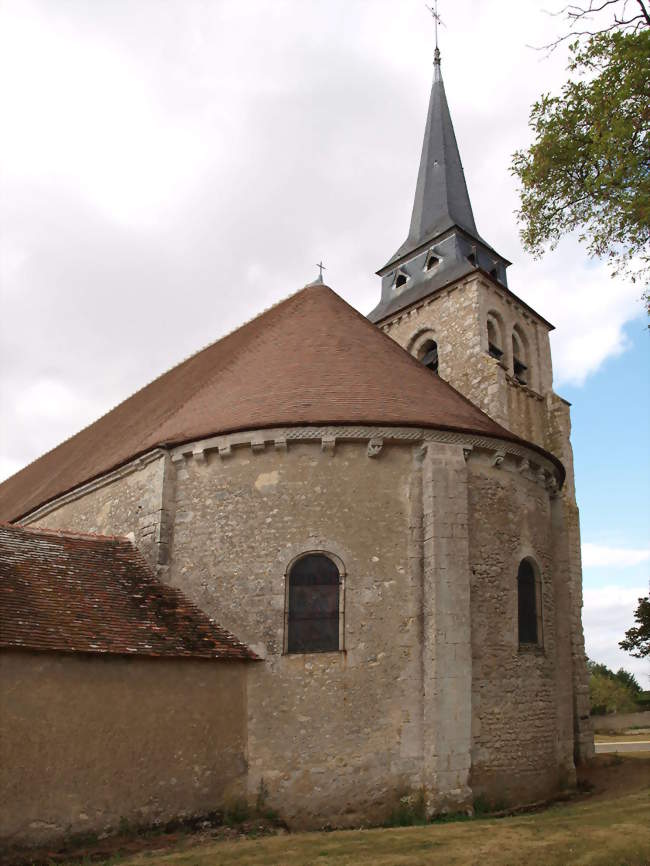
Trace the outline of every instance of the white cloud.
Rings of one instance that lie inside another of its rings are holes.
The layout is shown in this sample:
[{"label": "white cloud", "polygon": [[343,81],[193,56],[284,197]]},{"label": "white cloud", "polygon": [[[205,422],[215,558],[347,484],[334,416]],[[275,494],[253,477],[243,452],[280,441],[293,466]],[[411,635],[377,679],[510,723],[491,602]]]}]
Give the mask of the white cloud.
[{"label": "white cloud", "polygon": [[[25,463],[118,401],[169,366],[313,279],[317,260],[324,258],[329,283],[357,308],[367,313],[377,302],[380,282],[374,274],[406,237],[431,81],[432,26],[421,1],[331,0],[324,4],[291,0],[246,4],[236,0],[102,3],[5,0],[0,5],[0,108],[3,185],[0,214],[3,249],[0,264],[3,315],[0,319],[0,395],[12,429],[2,449],[6,460]],[[528,110],[542,89],[557,90],[566,75],[562,49],[545,62],[526,45],[551,39],[559,23],[541,12],[537,0],[522,0],[513,16],[506,0],[470,0],[472,23],[467,27],[467,4],[448,4],[443,41],[443,74],[480,233],[514,263],[509,272],[512,290],[558,326],[553,338],[556,381],[581,384],[605,359],[625,350],[624,326],[638,313],[638,289],[610,280],[605,265],[588,262],[584,248],[571,238],[540,262],[532,262],[521,250],[514,213],[519,200],[509,166],[512,152],[529,141]],[[37,383],[55,379],[64,388],[60,410]],[[43,423],[47,412],[56,414],[55,423]]]},{"label": "white cloud", "polygon": [[635,566],[650,560],[650,548],[638,549],[612,547],[586,542],[582,544],[582,562],[584,568],[595,567],[624,568]]},{"label": "white cloud", "polygon": [[587,655],[593,660],[605,664],[613,670],[623,667],[634,674],[643,688],[650,689],[650,661],[646,659],[636,659],[620,649],[617,644],[624,638],[626,630],[634,625],[634,613],[639,598],[648,594],[648,585],[630,588],[611,586],[585,589],[584,594],[583,622]]},{"label": "white cloud", "polygon": [[4,171],[15,179],[73,188],[122,224],[134,226],[154,222],[177,200],[184,187],[194,183],[205,164],[206,148],[197,132],[171,122],[160,108],[156,95],[127,54],[116,44],[110,44],[95,34],[91,41],[75,38],[74,25],[40,18],[28,5],[8,4],[0,34],[0,77],[7,85],[0,90],[2,116],[12,119],[3,125],[2,154]]},{"label": "white cloud", "polygon": [[556,329],[551,335],[555,384],[582,385],[590,374],[595,373],[607,358],[619,355],[627,348],[624,325],[642,313],[639,285],[620,278],[613,281],[605,264],[588,260],[585,249],[573,238],[569,238],[554,252],[541,261],[526,261],[523,268],[526,291],[526,298],[531,305],[548,314]]}]

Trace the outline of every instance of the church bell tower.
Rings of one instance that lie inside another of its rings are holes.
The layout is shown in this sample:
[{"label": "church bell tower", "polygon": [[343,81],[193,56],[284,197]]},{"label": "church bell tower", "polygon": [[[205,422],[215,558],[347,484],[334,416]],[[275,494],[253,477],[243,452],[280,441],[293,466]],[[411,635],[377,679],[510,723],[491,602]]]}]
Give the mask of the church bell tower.
[{"label": "church bell tower", "polygon": [[569,434],[570,425],[568,405],[553,392],[551,351],[549,337],[553,326],[508,287],[507,270],[511,263],[478,234],[442,78],[440,51],[436,46],[434,57],[434,73],[411,219],[407,239],[377,273],[381,278],[381,299],[368,318],[502,425],[522,437],[556,454],[566,464],[568,489],[573,490],[573,465]]},{"label": "church bell tower", "polygon": [[564,541],[562,570],[571,589],[575,754],[578,761],[593,754],[593,742],[589,719],[589,693],[581,622],[582,592],[579,516],[575,497],[569,404],[554,392],[549,334],[553,326],[509,288],[506,271],[511,263],[478,234],[442,78],[440,53],[436,44],[433,79],[411,219],[407,239],[377,273],[381,278],[381,299],[368,318],[423,363],[512,433],[558,456],[566,469],[566,481],[554,500],[554,513]]}]

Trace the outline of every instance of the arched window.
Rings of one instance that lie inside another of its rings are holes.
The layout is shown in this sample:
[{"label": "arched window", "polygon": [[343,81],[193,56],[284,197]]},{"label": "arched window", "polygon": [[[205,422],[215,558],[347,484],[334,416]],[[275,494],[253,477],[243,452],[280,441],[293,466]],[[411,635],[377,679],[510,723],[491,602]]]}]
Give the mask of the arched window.
[{"label": "arched window", "polygon": [[438,348],[437,344],[435,340],[428,340],[419,347],[417,355],[419,361],[435,373],[438,374],[439,365]]},{"label": "arched window", "polygon": [[522,334],[515,328],[512,334],[513,373],[516,379],[522,384],[526,384],[528,380],[528,371],[526,350],[525,345],[525,341]]},{"label": "arched window", "polygon": [[500,360],[503,356],[502,326],[495,314],[489,313],[487,319],[488,351],[493,358]]},{"label": "arched window", "polygon": [[539,575],[539,571],[531,560],[527,558],[522,560],[519,566],[517,580],[518,604],[518,637],[520,645],[527,644],[537,645],[541,644],[542,631],[541,598],[541,581]]},{"label": "arched window", "polygon": [[302,653],[336,651],[340,650],[340,596],[341,576],[338,566],[329,556],[321,553],[309,553],[296,560],[291,566],[287,575],[286,634],[286,652],[291,653]]}]

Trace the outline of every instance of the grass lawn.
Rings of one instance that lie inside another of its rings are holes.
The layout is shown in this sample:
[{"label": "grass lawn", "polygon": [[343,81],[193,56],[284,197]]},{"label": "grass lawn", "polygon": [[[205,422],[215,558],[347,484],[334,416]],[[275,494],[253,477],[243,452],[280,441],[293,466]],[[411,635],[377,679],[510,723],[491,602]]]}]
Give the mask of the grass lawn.
[{"label": "grass lawn", "polygon": [[[427,866],[588,866],[650,866],[650,762],[647,757],[642,767],[635,761],[614,761],[607,790],[598,790],[589,798],[568,804],[559,804],[537,813],[499,819],[476,819],[421,827],[291,834],[233,841],[209,841],[188,837],[163,850],[152,850],[122,859],[105,860],[103,865],[138,866],[268,866]],[[630,774],[634,775],[634,785],[629,784]]]}]

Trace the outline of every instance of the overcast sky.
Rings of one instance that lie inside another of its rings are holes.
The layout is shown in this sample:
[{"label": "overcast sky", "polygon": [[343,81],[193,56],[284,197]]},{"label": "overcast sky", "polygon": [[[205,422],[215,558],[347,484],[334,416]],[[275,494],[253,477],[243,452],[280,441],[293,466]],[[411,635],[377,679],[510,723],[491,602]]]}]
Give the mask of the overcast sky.
[{"label": "overcast sky", "polygon": [[[325,260],[327,282],[357,308],[367,313],[379,298],[379,279],[373,274],[406,238],[432,72],[433,23],[419,0],[0,0],[0,159],[1,163],[0,478],[6,477],[88,423],[166,369],[314,278],[316,261]],[[561,50],[548,59],[526,46],[548,42],[562,27],[536,0],[441,0],[443,74],[479,232],[513,264],[509,271],[510,288],[557,326],[553,341],[556,388],[586,389],[608,362],[630,350],[629,327],[643,328],[638,287],[610,279],[607,270],[570,239],[539,263],[522,252],[516,225],[517,188],[508,170],[512,152],[529,141],[527,122],[530,106],[543,90],[557,90],[564,78],[565,55]],[[636,540],[633,547],[646,567],[650,552]],[[635,577],[629,591],[643,590],[645,577]],[[619,555],[633,542],[619,537]]]}]

